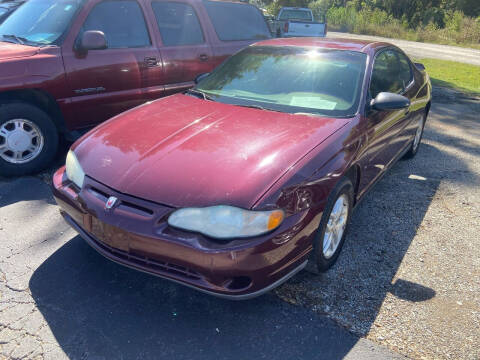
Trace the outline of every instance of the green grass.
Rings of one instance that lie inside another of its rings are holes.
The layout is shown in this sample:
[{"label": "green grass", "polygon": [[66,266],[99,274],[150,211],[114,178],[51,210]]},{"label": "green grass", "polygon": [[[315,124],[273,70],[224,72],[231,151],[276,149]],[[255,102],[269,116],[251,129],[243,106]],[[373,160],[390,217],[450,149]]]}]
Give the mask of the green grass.
[{"label": "green grass", "polygon": [[480,66],[460,63],[452,61],[439,60],[435,59],[421,59],[416,61],[424,64],[434,86],[441,86],[455,89],[468,94],[480,95]]}]

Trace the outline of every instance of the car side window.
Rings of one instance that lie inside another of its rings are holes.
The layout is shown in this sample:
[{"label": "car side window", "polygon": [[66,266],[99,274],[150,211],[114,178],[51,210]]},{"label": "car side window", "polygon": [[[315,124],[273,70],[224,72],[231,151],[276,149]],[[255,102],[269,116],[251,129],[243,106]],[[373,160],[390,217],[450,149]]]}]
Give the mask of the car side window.
[{"label": "car side window", "polygon": [[102,31],[105,35],[107,42],[108,48],[129,48],[148,47],[151,43],[142,10],[136,1],[128,0],[107,0],[96,5],[89,14],[82,28],[83,31],[96,30]]},{"label": "car side window", "polygon": [[165,2],[153,1],[152,6],[164,45],[169,46],[192,45],[205,43],[202,29],[198,18],[193,8],[189,4],[174,2]]},{"label": "car side window", "polygon": [[403,54],[397,51],[395,51],[396,56],[397,54],[398,60],[398,71],[399,77],[403,83],[403,87],[406,88],[413,78],[413,75],[411,67],[410,62],[407,57]]},{"label": "car side window", "polygon": [[404,85],[403,81],[400,77],[399,70],[399,59],[396,53],[392,50],[384,50],[376,56],[373,67],[370,88],[370,95],[373,99],[381,92],[401,93],[404,89]]}]

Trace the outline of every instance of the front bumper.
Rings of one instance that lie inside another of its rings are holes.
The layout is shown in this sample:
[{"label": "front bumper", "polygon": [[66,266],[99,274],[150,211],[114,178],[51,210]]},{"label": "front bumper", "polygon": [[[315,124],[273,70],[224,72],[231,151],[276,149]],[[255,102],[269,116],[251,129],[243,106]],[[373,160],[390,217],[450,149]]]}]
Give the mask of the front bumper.
[{"label": "front bumper", "polygon": [[[126,266],[174,281],[207,293],[229,299],[246,299],[261,295],[279,285],[305,267],[309,253],[312,249],[309,231],[304,231],[310,219],[307,212],[298,213],[287,218],[279,228],[270,234],[247,240],[235,240],[221,243],[198,234],[185,232],[169,227],[165,221],[174,208],[136,198],[120,193],[87,177],[81,192],[67,179],[63,167],[54,175],[53,188],[54,196],[66,221],[98,252],[111,260]],[[105,203],[109,196],[118,197],[120,205],[109,211],[105,209]]]}]

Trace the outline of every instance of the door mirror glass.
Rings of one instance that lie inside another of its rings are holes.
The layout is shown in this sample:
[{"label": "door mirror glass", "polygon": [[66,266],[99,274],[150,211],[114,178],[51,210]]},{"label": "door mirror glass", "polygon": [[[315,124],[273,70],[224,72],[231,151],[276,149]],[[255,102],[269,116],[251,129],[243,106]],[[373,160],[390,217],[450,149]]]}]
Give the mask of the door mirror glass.
[{"label": "door mirror glass", "polygon": [[410,106],[410,100],[404,96],[398,94],[386,92],[381,92],[372,100],[370,104],[371,108],[382,111],[397,110],[407,108]]},{"label": "door mirror glass", "polygon": [[194,79],[195,84],[197,84],[209,75],[211,73],[203,73],[199,75]]},{"label": "door mirror glass", "polygon": [[93,50],[102,50],[107,48],[107,44],[105,36],[102,31],[96,31],[90,30],[92,31],[85,31],[82,36],[80,42],[80,50],[86,51]]}]

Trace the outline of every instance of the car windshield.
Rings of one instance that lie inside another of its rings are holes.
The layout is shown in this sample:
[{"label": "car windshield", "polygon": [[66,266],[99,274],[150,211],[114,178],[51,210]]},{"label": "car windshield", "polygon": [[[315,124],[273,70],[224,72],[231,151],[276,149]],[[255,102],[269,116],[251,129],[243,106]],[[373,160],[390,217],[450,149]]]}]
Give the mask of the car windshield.
[{"label": "car windshield", "polygon": [[30,45],[46,45],[55,44],[66,31],[70,23],[80,6],[82,0],[29,0],[21,6],[0,25],[0,40],[20,43]]},{"label": "car windshield", "polygon": [[204,94],[206,98],[225,103],[244,106],[249,106],[290,113],[308,113],[339,117],[349,117],[354,115],[358,109],[367,58],[366,54],[352,51],[324,49],[313,49],[293,47],[272,47],[252,46],[238,53],[230,58],[212,73],[199,82],[195,89]]},{"label": "car windshield", "polygon": [[311,12],[304,10],[283,10],[280,16],[280,20],[310,20],[311,22],[312,18]]}]

